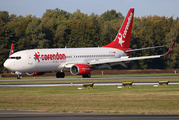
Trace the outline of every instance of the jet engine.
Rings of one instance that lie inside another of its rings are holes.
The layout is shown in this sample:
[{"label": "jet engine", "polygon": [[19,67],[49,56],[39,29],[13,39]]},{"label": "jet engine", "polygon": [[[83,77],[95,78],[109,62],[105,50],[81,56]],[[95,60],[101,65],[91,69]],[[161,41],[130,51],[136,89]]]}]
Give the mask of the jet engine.
[{"label": "jet engine", "polygon": [[86,75],[90,74],[91,70],[91,67],[89,65],[85,64],[76,64],[72,66],[70,70],[71,74],[74,75]]}]

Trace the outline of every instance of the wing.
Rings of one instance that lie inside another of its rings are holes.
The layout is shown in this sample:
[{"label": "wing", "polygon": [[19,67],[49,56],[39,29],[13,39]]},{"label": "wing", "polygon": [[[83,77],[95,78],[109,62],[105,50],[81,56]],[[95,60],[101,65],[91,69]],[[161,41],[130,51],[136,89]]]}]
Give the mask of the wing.
[{"label": "wing", "polygon": [[[170,55],[174,46],[176,41],[174,41],[174,42],[166,54],[161,55],[145,56],[139,57],[135,57],[129,58],[129,56],[123,56],[119,58],[115,58],[103,59],[98,59],[89,61],[84,63],[79,63],[82,64],[87,64],[91,66],[91,67],[97,65],[104,65],[108,68],[111,69],[111,66],[109,65],[114,64],[118,64],[118,63],[125,67],[124,61],[125,62],[129,62],[133,60],[149,59],[156,58],[161,58],[159,57]],[[65,68],[69,69],[74,65],[78,63],[66,63],[60,66],[63,68]],[[162,46],[158,46],[156,47],[160,47]],[[129,49],[128,53],[130,51]]]},{"label": "wing", "polygon": [[87,63],[91,66],[99,64],[115,63],[125,62],[134,60],[149,59],[155,58],[159,58],[163,56],[167,56],[167,55],[171,54],[171,53],[176,41],[174,41],[174,42],[166,54],[162,55],[158,55],[148,56],[137,57],[129,58],[129,56],[123,56],[125,57],[110,59],[112,58],[108,59],[102,59],[89,61],[89,63]]},{"label": "wing", "polygon": [[125,62],[135,60],[148,59],[155,58],[159,58],[163,55],[154,55],[156,56],[151,56],[137,57],[132,58],[124,57],[112,59],[103,59],[90,61],[89,64],[90,65],[103,64],[110,63]]}]

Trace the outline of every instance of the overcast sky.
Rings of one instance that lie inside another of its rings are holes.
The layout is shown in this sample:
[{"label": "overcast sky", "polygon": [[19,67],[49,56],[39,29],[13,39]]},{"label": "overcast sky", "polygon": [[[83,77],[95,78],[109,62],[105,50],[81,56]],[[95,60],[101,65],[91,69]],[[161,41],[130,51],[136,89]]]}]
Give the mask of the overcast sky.
[{"label": "overcast sky", "polygon": [[58,8],[69,12],[72,13],[79,9],[84,13],[89,15],[94,12],[96,14],[100,15],[106,11],[109,10],[113,9],[123,14],[123,16],[126,16],[127,12],[128,12],[129,8],[135,8],[135,11],[134,16],[137,17],[153,15],[156,15],[169,17],[173,16],[174,20],[175,19],[179,16],[179,0],[0,0],[0,11],[8,11],[10,15],[13,14],[25,16],[31,14],[36,16],[37,17],[42,17],[43,15],[46,11],[46,9],[53,9]]}]

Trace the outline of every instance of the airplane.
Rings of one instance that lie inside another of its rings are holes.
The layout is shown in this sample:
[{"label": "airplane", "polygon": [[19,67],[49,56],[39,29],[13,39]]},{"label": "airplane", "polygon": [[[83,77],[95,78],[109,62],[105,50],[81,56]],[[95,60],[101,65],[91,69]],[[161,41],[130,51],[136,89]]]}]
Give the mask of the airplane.
[{"label": "airplane", "polygon": [[115,40],[110,43],[102,47],[80,48],[62,48],[40,49],[35,49],[25,50],[19,51],[14,53],[14,44],[12,44],[12,45],[9,57],[4,63],[4,67],[11,71],[12,73],[17,75],[17,79],[21,79],[22,77],[22,73],[27,73],[27,75],[41,75],[47,72],[56,72],[56,77],[59,78],[63,78],[65,77],[65,73],[63,72],[70,71],[72,75],[82,75],[83,78],[87,78],[91,77],[91,70],[98,69],[107,69],[105,68],[111,69],[111,66],[117,65],[121,65],[125,67],[126,67],[125,63],[127,63],[133,60],[150,59],[154,58],[158,58],[169,55],[171,53],[176,41],[174,41],[172,45],[166,54],[162,55],[143,56],[139,57],[129,57],[131,53],[136,51],[150,49],[163,47],[164,46],[159,46],[137,49],[131,49],[130,46],[131,35],[134,13],[134,8],[130,8],[125,19],[124,20],[122,25],[117,34]]}]

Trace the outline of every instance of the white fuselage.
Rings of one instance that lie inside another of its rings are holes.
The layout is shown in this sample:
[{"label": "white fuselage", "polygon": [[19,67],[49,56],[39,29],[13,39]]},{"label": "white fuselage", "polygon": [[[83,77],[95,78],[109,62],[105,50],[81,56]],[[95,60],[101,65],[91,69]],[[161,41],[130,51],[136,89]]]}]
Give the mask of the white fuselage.
[{"label": "white fuselage", "polygon": [[121,50],[112,48],[97,47],[95,48],[67,48],[43,49],[39,49],[25,50],[17,52],[13,54],[5,61],[4,66],[11,71],[24,72],[42,72],[59,71],[63,69],[64,67],[64,65],[71,64],[79,64],[77,63],[84,64],[88,64],[89,61],[102,59],[119,58],[122,56],[126,56],[126,54],[122,51]]}]

